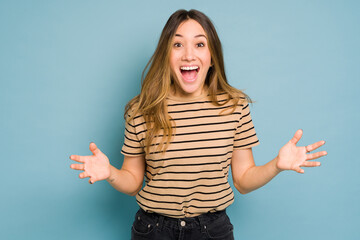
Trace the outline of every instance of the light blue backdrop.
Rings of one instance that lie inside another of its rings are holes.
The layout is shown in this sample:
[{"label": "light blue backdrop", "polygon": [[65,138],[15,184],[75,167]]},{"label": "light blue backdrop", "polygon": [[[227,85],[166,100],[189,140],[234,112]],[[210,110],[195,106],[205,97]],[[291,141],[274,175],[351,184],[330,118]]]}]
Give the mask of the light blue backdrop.
[{"label": "light blue backdrop", "polygon": [[173,2],[157,0],[151,1],[0,1],[0,46],[1,156],[0,239],[129,239],[133,217],[138,208],[134,198],[118,192],[104,181],[91,185],[85,180],[80,180],[77,172],[69,168],[71,162],[68,158],[70,154],[89,155],[88,145],[93,140],[115,165],[120,168],[123,158],[120,153],[124,129],[123,110],[126,103],[139,92],[141,72],[154,50],[162,28],[171,13],[180,8],[201,10],[214,21],[223,44],[228,79],[236,87],[245,90],[256,102],[252,107],[252,115],[261,144],[254,148],[256,163],[263,164],[275,157],[280,147],[290,139],[298,128],[305,130],[300,146],[324,139],[328,142],[324,147],[330,154],[322,160],[322,168],[306,169],[304,175],[291,172],[282,173],[266,186],[247,195],[236,194],[235,203],[227,209],[234,225],[236,239],[359,239],[360,199],[359,163],[357,150],[359,146],[359,106],[360,14],[360,1],[185,1]]}]

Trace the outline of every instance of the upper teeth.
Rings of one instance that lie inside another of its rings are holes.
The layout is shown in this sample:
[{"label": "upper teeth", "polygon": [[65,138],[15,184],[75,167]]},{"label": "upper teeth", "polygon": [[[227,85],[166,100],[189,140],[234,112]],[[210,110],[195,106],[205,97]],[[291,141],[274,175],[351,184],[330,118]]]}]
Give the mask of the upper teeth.
[{"label": "upper teeth", "polygon": [[188,67],[181,67],[181,70],[193,70],[198,69],[198,66],[192,66]]}]

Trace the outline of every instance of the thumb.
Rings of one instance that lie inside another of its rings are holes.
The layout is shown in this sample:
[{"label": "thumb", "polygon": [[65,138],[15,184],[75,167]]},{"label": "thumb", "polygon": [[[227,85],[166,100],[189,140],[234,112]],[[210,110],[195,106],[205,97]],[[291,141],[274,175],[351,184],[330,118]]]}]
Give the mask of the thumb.
[{"label": "thumb", "polygon": [[101,152],[99,148],[97,147],[95,143],[91,142],[89,146],[90,151],[95,155],[99,155]]},{"label": "thumb", "polygon": [[304,170],[302,168],[298,167],[297,166],[294,170],[299,173],[304,173]]},{"label": "thumb", "polygon": [[297,130],[293,137],[290,141],[291,143],[296,144],[297,144],[300,139],[301,138],[303,133],[302,129],[298,129],[300,130]]}]

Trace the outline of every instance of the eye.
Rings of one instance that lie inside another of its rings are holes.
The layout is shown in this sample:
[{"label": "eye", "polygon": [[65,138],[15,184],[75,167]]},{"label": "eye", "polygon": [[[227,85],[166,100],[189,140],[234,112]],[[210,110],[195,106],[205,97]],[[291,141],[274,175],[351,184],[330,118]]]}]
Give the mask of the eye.
[{"label": "eye", "polygon": [[196,46],[199,47],[204,47],[206,45],[204,43],[200,42],[201,43],[197,43]]},{"label": "eye", "polygon": [[175,42],[173,46],[177,48],[182,46],[182,44],[177,42],[176,43]]}]

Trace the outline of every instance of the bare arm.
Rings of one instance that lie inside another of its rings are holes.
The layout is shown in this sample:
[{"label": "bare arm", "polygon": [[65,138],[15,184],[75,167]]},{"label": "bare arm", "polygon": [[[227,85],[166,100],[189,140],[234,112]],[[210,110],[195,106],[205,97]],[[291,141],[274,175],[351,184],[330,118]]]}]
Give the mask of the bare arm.
[{"label": "bare arm", "polygon": [[248,149],[234,150],[231,162],[231,166],[234,185],[240,193],[245,194],[263,186],[267,183],[279,173],[284,170],[292,170],[300,173],[304,173],[304,171],[301,167],[313,167],[320,166],[320,162],[312,162],[308,161],[327,155],[327,151],[323,151],[314,153],[308,153],[323,145],[325,141],[320,141],[305,147],[300,147],[296,146],[302,135],[302,130],[298,130],[292,139],[280,149],[278,156],[266,164],[261,166],[257,166],[255,165],[251,148]]},{"label": "bare arm", "polygon": [[231,166],[233,181],[235,187],[241,194],[245,194],[250,192],[261,187],[267,183],[281,171],[281,170],[276,167],[276,158],[264,165],[260,166],[255,165],[251,147],[247,149],[238,150],[234,150],[231,162]]},{"label": "bare arm", "polygon": [[119,191],[127,194],[133,196],[135,195],[141,190],[143,182],[145,170],[145,161],[144,156],[139,156],[133,157],[125,156],[123,164],[120,170],[112,166],[111,165],[110,172],[110,176],[106,179],[115,189]]},{"label": "bare arm", "polygon": [[89,148],[93,155],[87,156],[71,155],[70,159],[80,163],[81,164],[71,164],[71,168],[76,170],[80,170],[84,171],[79,174],[79,178],[85,178],[89,177],[89,183],[93,184],[97,181],[103,180],[107,180],[113,187],[119,191],[129,195],[134,195],[141,189],[143,181],[145,169],[145,161],[144,156],[140,156],[132,157],[125,156],[122,168],[120,170],[114,167],[110,164],[109,160],[105,154],[101,152],[99,148],[94,143],[90,143]]}]

